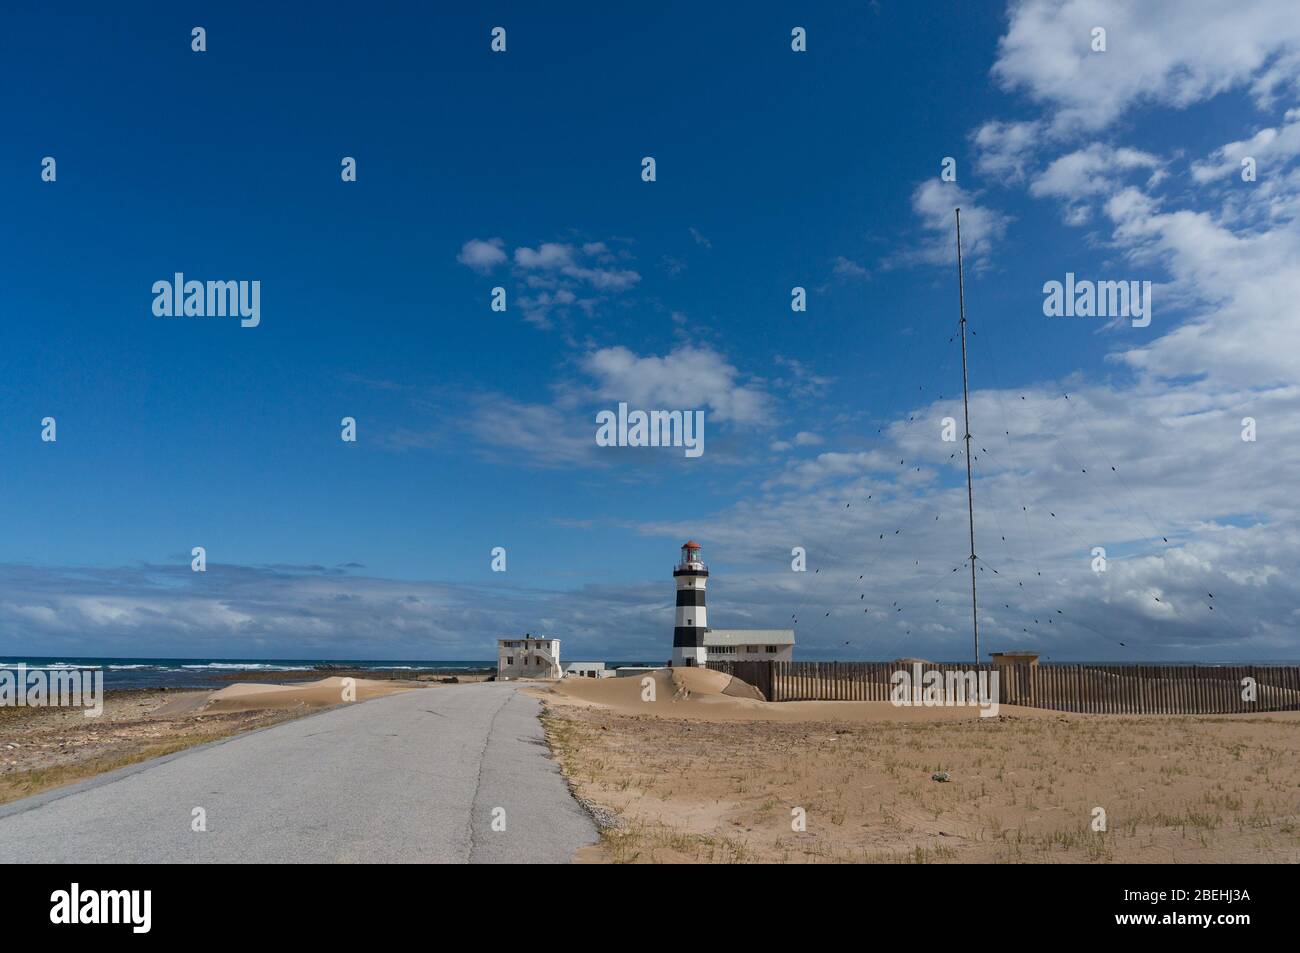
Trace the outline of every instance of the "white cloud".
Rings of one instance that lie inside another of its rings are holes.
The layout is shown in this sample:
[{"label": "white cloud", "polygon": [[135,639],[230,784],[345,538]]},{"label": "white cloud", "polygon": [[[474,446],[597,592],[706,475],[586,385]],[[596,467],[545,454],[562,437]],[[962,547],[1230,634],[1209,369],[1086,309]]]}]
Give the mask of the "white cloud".
[{"label": "white cloud", "polygon": [[890,455],[878,450],[853,452],[831,451],[822,453],[810,460],[799,460],[788,465],[785,470],[770,481],[771,486],[792,485],[804,490],[811,489],[832,480],[850,477],[865,477],[874,472],[890,469]]},{"label": "white cloud", "polygon": [[975,168],[984,176],[1001,180],[1003,184],[1013,184],[1024,180],[1037,143],[1044,133],[1041,123],[1036,121],[1020,122],[990,121],[979,127],[970,137],[976,150]]},{"label": "white cloud", "polygon": [[796,399],[823,398],[833,381],[831,377],[815,373],[806,363],[797,359],[778,354],[774,358],[774,362],[780,370],[780,375],[773,380],[773,386],[787,391],[791,397]]},{"label": "white cloud", "polygon": [[[1291,657],[1300,646],[1294,623],[1300,583],[1287,569],[1300,557],[1300,533],[1289,474],[1300,471],[1300,386],[1266,395],[1221,390],[1200,382],[1153,390],[1145,385],[1064,389],[1058,385],[1010,391],[976,390],[971,393],[981,626],[987,651],[1024,646],[1091,659]],[[723,613],[738,603],[763,622],[798,619],[802,654],[953,657],[969,646],[969,587],[964,457],[936,438],[943,416],[961,416],[961,396],[912,409],[886,428],[884,444],[870,451],[828,451],[811,460],[792,461],[758,494],[691,524],[647,526],[654,535],[690,533],[737,566]],[[1278,427],[1268,449],[1239,440],[1242,400]],[[809,552],[809,573],[790,574],[786,554],[797,544]],[[1107,572],[1093,572],[1093,549],[1107,550]]]},{"label": "white cloud", "polygon": [[541,329],[548,329],[552,327],[550,316],[553,309],[567,307],[574,304],[578,299],[574,293],[566,288],[558,288],[553,292],[541,291],[534,295],[522,295],[517,301],[526,321]]},{"label": "white cloud", "polygon": [[1082,224],[1090,218],[1092,209],[1088,200],[1116,192],[1123,178],[1135,171],[1149,171],[1148,184],[1156,184],[1162,175],[1160,159],[1150,153],[1127,147],[1114,147],[1100,143],[1093,143],[1087,147],[1059,157],[1050,163],[1045,170],[1033,179],[1029,191],[1034,197],[1055,197],[1065,202],[1067,223],[1074,225]]},{"label": "white cloud", "polygon": [[1099,143],[1093,143],[1088,147],[1057,158],[1031,183],[1030,193],[1036,197],[1047,196],[1069,199],[1074,199],[1108,193],[1114,190],[1114,180],[1117,175],[1137,169],[1158,169],[1161,163],[1157,157],[1149,153],[1126,147],[1112,147]]},{"label": "white cloud", "polygon": [[956,264],[955,208],[961,208],[962,244],[963,257],[969,265],[978,265],[988,259],[996,245],[1002,240],[1011,221],[1010,216],[976,203],[976,195],[952,183],[929,179],[918,185],[912,194],[912,206],[924,229],[930,233],[923,246],[897,255],[890,264],[917,262],[936,265]]},{"label": "white cloud", "polygon": [[707,406],[713,420],[738,424],[762,424],[768,422],[772,409],[770,397],[759,386],[739,383],[739,371],[710,347],[685,345],[663,356],[641,356],[622,346],[605,348],[586,354],[581,366],[597,380],[597,393],[602,398],[626,402],[639,409],[693,409]]},{"label": "white cloud", "polygon": [[[1267,105],[1282,87],[1295,87],[1300,61],[1300,17],[1292,4],[1273,0],[1151,0],[1138,4],[1120,0],[1025,0],[1012,6],[1008,30],[1001,40],[992,75],[1007,89],[1025,91],[1032,99],[1055,109],[1052,124],[1056,132],[1103,129],[1141,102],[1182,108],[1237,87],[1248,87],[1260,105]],[[1093,52],[1090,46],[1093,27],[1107,29],[1107,52]]]},{"label": "white cloud", "polygon": [[535,247],[519,246],[508,256],[501,238],[470,240],[463,245],[457,261],[485,274],[500,264],[513,260],[513,276],[527,291],[512,299],[527,322],[540,329],[554,328],[557,318],[568,316],[571,309],[579,309],[590,318],[608,296],[626,292],[640,282],[641,274],[626,266],[614,267],[621,260],[604,241],[585,242],[579,247],[565,242],[545,242]]},{"label": "white cloud", "polygon": [[1300,154],[1300,109],[1287,110],[1281,127],[1268,127],[1261,129],[1249,139],[1228,143],[1215,150],[1209,157],[1192,165],[1192,177],[1199,183],[1230,177],[1239,177],[1242,170],[1242,159],[1249,157],[1257,162],[1256,176],[1268,175],[1270,165],[1276,167],[1284,165]]},{"label": "white cloud", "polygon": [[507,257],[503,249],[504,241],[498,237],[486,240],[472,239],[464,243],[457,257],[458,262],[478,271],[486,273],[496,266],[505,262]]},{"label": "white cloud", "polygon": [[[1122,352],[1117,359],[1137,369],[1167,379],[1199,374],[1231,386],[1259,387],[1300,381],[1300,268],[1295,267],[1300,258],[1300,194],[1294,187],[1287,201],[1270,201],[1271,225],[1249,231],[1237,231],[1220,215],[1204,211],[1165,211],[1154,200],[1135,189],[1125,189],[1105,204],[1114,227],[1114,239],[1135,262],[1160,263],[1171,273],[1173,291],[1198,303],[1191,318],[1147,344]],[[1168,328],[1157,310],[1151,328]]]},{"label": "white cloud", "polygon": [[484,395],[475,400],[473,410],[467,422],[467,428],[482,447],[488,448],[488,457],[494,457],[493,449],[505,451],[502,460],[513,466],[552,467],[594,463],[595,429],[594,416],[571,407],[541,404],[526,404],[497,395]]},{"label": "white cloud", "polygon": [[622,291],[630,288],[640,281],[640,275],[636,271],[628,269],[612,269],[592,268],[569,265],[561,269],[565,276],[587,282],[599,291]]},{"label": "white cloud", "polygon": [[834,259],[832,272],[836,277],[847,278],[863,278],[868,277],[869,273],[867,269],[856,262],[842,256],[838,256]]},{"label": "white cloud", "polygon": [[661,611],[671,614],[671,584],[653,583],[631,592],[624,586],[547,590],[493,578],[491,585],[456,584],[430,580],[395,580],[353,575],[316,567],[226,567],[199,580],[183,559],[179,565],[100,569],[0,566],[0,590],[13,595],[15,601],[0,603],[0,651],[13,658],[39,645],[41,653],[59,655],[262,657],[270,647],[287,656],[326,658],[488,658],[493,654],[495,633],[543,629],[564,620],[568,652],[631,658],[662,645]]},{"label": "white cloud", "polygon": [[514,260],[517,265],[526,269],[539,269],[548,270],[557,269],[572,263],[574,250],[571,245],[560,243],[543,243],[536,249],[521,246],[515,249]]}]

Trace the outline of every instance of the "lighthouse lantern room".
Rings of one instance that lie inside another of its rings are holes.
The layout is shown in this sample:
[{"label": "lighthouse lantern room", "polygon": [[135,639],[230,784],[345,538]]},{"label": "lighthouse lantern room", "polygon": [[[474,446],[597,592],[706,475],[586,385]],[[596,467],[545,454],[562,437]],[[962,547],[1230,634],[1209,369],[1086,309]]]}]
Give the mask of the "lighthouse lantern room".
[{"label": "lighthouse lantern room", "polygon": [[681,561],[673,570],[676,586],[676,610],[672,662],[672,666],[703,666],[707,660],[704,636],[707,626],[705,591],[709,572],[701,558],[701,547],[695,541],[688,541],[681,548]]}]

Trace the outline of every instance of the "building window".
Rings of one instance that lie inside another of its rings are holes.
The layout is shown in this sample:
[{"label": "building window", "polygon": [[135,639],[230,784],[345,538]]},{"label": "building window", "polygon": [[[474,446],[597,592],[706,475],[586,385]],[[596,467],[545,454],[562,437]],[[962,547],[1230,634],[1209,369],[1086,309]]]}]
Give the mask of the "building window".
[{"label": "building window", "polygon": [[506,661],[506,666],[513,666],[514,662],[513,656],[507,656]]},{"label": "building window", "polygon": [[779,647],[774,645],[769,645],[765,647],[768,654],[775,654],[779,651]]}]

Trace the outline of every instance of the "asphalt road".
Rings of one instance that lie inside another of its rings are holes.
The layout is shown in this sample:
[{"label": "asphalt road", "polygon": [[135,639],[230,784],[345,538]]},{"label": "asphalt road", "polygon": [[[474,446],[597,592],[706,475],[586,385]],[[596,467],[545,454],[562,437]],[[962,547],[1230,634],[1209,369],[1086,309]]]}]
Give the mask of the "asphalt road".
[{"label": "asphalt road", "polygon": [[[537,715],[540,704],[508,683],[484,683],[421,689],[338,708],[184,752],[0,807],[0,863],[202,862],[562,863],[570,860],[575,850],[598,839],[594,822],[572,798],[545,743]],[[196,807],[204,810],[207,831],[193,831]]]}]

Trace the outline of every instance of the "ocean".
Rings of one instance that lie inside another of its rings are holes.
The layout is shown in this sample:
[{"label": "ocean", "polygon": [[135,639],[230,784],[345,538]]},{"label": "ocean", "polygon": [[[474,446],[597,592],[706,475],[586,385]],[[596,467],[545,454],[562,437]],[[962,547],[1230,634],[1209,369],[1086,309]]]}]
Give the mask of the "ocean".
[{"label": "ocean", "polygon": [[105,690],[157,688],[219,688],[230,683],[228,678],[219,678],[242,672],[261,678],[272,677],[278,672],[307,671],[322,667],[392,673],[403,671],[434,671],[448,674],[496,669],[496,660],[361,660],[339,659],[251,659],[48,657],[12,655],[0,657],[0,669],[11,669],[22,663],[29,669],[55,670],[79,668],[103,668]]}]

